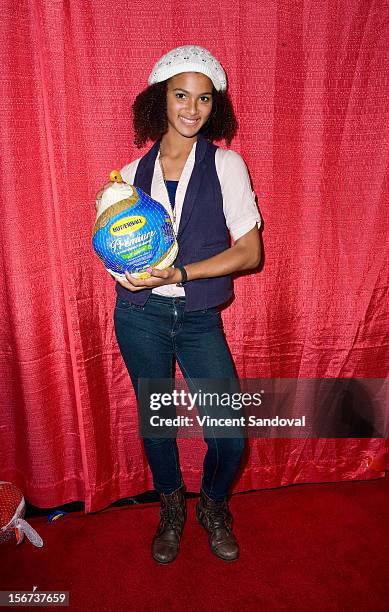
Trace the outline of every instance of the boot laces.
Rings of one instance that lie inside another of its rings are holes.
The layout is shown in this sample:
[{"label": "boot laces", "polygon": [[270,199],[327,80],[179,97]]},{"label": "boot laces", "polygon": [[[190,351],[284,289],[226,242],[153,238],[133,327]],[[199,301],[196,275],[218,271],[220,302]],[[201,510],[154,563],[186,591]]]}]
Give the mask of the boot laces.
[{"label": "boot laces", "polygon": [[178,514],[178,509],[175,505],[171,504],[166,504],[161,510],[161,518],[163,519],[164,523],[168,525],[170,527],[175,527],[176,518]]},{"label": "boot laces", "polygon": [[224,500],[223,502],[215,503],[209,509],[208,513],[209,525],[212,530],[221,529],[226,529],[229,533],[231,530],[231,516],[226,502]]},{"label": "boot laces", "polygon": [[176,529],[180,529],[180,525],[182,521],[183,515],[182,517],[183,511],[179,499],[167,499],[165,498],[161,505],[161,523],[165,528]]}]

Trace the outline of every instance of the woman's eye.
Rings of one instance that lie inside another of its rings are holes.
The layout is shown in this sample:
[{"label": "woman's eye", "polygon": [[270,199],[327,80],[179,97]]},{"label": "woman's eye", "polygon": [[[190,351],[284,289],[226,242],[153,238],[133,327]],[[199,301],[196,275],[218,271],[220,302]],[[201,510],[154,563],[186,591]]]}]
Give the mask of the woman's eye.
[{"label": "woman's eye", "polygon": [[[186,98],[186,96],[185,94],[181,92],[177,92],[175,95],[175,96],[177,99],[182,100]],[[210,101],[210,97],[208,96],[201,96],[200,98],[201,102],[206,103],[207,103]]]}]

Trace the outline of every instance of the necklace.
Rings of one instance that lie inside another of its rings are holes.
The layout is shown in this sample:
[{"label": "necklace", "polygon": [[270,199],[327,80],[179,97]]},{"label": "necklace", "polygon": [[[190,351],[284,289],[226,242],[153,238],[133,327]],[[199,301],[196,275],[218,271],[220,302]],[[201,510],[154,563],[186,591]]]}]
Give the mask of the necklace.
[{"label": "necklace", "polygon": [[168,196],[168,200],[170,204],[172,212],[172,216],[174,227],[176,223],[176,214],[175,207],[172,207],[170,201],[169,193],[167,187],[167,182],[165,176],[164,169],[161,157],[161,154],[159,157],[159,161],[163,178],[167,195]]}]

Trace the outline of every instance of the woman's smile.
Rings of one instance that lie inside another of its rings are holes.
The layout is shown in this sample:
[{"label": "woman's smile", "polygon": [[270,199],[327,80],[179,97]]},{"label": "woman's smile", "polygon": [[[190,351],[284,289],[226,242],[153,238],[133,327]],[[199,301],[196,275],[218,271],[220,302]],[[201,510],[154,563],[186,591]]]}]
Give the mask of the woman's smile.
[{"label": "woman's smile", "polygon": [[185,124],[193,126],[194,125],[201,119],[198,118],[196,119],[184,117],[185,116],[179,116],[179,117],[183,122]]}]

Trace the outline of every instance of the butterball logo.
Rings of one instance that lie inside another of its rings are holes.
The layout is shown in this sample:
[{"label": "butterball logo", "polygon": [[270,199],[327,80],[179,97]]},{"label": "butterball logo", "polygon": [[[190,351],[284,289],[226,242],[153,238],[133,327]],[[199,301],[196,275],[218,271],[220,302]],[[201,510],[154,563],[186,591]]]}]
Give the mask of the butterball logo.
[{"label": "butterball logo", "polygon": [[134,232],[140,229],[144,226],[146,222],[146,218],[142,216],[138,215],[139,216],[130,216],[124,217],[114,223],[110,228],[110,233],[115,236],[120,236],[129,234]]}]

